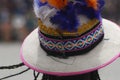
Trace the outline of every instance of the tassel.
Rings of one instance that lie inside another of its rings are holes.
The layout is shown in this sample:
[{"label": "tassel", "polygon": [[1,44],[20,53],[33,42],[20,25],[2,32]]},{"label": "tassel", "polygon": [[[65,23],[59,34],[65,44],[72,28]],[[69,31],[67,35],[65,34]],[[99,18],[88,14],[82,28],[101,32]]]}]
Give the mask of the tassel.
[{"label": "tassel", "polygon": [[96,10],[98,9],[98,4],[97,0],[86,0],[88,7],[91,7]]}]

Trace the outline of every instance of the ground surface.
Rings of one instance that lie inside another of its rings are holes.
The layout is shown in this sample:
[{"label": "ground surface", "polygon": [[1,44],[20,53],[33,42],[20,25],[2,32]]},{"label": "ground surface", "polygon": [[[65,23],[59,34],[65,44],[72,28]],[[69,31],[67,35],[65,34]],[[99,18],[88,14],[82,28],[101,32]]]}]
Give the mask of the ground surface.
[{"label": "ground surface", "polygon": [[[21,63],[20,54],[19,55],[21,43],[0,43],[0,66],[10,65],[15,64]],[[104,68],[99,70],[99,73],[101,77],[101,80],[120,80],[120,59],[117,59],[117,60],[113,62],[113,63],[108,66]],[[33,71],[31,70],[21,75],[7,79],[5,80],[33,80]],[[0,70],[0,78],[16,73],[26,69],[28,67],[23,67],[13,70]],[[38,80],[40,80],[39,78]]]}]

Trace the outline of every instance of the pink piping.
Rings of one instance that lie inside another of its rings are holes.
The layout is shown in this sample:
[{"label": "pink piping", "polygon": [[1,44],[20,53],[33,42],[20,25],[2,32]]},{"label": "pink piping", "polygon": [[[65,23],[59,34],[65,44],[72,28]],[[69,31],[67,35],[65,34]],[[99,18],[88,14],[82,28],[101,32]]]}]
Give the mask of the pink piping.
[{"label": "pink piping", "polygon": [[97,70],[104,67],[108,65],[114,61],[119,57],[120,57],[120,54],[119,54],[114,57],[108,62],[95,68],[90,69],[81,71],[79,72],[80,71],[76,72],[68,72],[64,73],[60,72],[51,72],[38,69],[34,67],[25,61],[25,60],[22,54],[23,54],[22,51],[22,46],[20,52],[21,59],[25,65],[34,70],[41,73],[54,75],[61,76],[69,76],[74,75],[87,73],[93,71]]}]

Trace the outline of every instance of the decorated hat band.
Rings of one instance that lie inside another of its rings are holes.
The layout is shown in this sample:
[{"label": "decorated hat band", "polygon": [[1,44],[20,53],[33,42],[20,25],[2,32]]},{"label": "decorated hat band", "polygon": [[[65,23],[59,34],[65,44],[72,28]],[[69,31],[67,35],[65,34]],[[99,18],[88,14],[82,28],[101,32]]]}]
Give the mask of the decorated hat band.
[{"label": "decorated hat band", "polygon": [[79,36],[75,38],[64,39],[63,37],[63,39],[59,39],[48,36],[39,31],[39,38],[41,47],[45,50],[48,55],[50,55],[60,57],[67,57],[75,55],[79,55],[87,52],[94,48],[103,38],[104,36],[104,34],[101,23],[93,29],[87,33],[86,33],[81,36]]}]

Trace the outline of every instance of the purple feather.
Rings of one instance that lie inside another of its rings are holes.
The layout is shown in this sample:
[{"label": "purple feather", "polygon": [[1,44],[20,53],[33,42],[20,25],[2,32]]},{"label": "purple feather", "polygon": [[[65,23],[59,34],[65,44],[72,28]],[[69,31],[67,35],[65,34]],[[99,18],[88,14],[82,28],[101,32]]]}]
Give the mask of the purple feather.
[{"label": "purple feather", "polygon": [[73,31],[77,30],[78,22],[75,10],[72,3],[69,3],[67,7],[63,10],[58,11],[55,16],[54,14],[54,17],[51,17],[51,22],[54,24],[58,25],[60,29],[69,31]]}]

